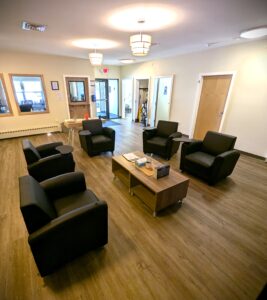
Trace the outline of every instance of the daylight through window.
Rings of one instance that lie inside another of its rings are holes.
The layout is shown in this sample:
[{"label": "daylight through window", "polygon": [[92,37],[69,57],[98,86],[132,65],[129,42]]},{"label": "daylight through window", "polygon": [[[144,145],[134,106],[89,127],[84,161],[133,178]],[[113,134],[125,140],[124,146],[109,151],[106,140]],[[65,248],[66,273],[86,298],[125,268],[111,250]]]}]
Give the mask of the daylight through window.
[{"label": "daylight through window", "polygon": [[28,112],[37,113],[44,112],[48,112],[48,107],[44,89],[43,79],[41,75],[11,75],[14,92],[15,96],[18,106],[20,113]]},{"label": "daylight through window", "polygon": [[4,78],[2,74],[0,74],[0,117],[8,116],[12,114],[12,112],[8,97],[5,85]]}]

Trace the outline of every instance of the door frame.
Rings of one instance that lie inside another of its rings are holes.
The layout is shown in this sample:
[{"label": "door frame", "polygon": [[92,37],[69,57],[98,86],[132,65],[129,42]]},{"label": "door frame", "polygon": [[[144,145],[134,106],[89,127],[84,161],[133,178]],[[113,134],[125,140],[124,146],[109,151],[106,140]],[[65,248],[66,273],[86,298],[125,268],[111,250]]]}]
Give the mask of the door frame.
[{"label": "door frame", "polygon": [[91,119],[93,117],[92,104],[91,98],[90,81],[90,76],[86,75],[76,75],[78,74],[73,75],[63,74],[64,89],[65,95],[65,99],[67,107],[68,118],[70,119],[70,115],[69,104],[68,95],[66,79],[67,77],[80,78],[87,78],[88,82],[88,89],[89,99],[88,99],[90,110],[90,115]]},{"label": "door frame", "polygon": [[193,137],[196,123],[197,117],[200,101],[203,84],[203,77],[208,76],[233,75],[232,76],[232,78],[227,96],[225,103],[223,116],[222,116],[219,128],[219,132],[222,132],[222,130],[227,113],[234,83],[237,71],[227,71],[223,72],[219,72],[199,73],[198,76],[197,83],[197,87],[195,97],[195,102],[193,110],[193,115],[191,123],[191,129],[190,127],[189,137],[191,138]]}]

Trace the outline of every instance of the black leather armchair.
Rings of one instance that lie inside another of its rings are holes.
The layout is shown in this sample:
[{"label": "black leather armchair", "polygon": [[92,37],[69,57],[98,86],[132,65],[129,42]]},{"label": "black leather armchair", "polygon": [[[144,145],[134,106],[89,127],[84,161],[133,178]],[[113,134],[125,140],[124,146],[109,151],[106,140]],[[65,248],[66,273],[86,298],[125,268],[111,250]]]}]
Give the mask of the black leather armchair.
[{"label": "black leather armchair", "polygon": [[165,121],[160,120],[158,123],[157,128],[147,129],[143,130],[143,153],[152,153],[157,154],[169,160],[172,156],[174,154],[178,151],[180,143],[173,140],[174,138],[178,138],[182,136],[183,133],[177,132],[178,128],[178,122]]},{"label": "black leather armchair", "polygon": [[58,176],[39,183],[32,177],[28,175],[19,178],[20,192],[20,207],[29,235],[28,241],[37,266],[41,276],[45,276],[53,272],[62,265],[83,254],[90,250],[100,247],[106,244],[108,240],[108,208],[106,202],[99,200],[91,190],[87,189],[83,173],[78,172],[74,172]]},{"label": "black leather armchair", "polygon": [[207,181],[211,185],[215,184],[220,180],[230,175],[232,172],[237,162],[240,155],[238,151],[233,149],[236,141],[236,137],[211,131],[208,131],[203,141],[196,141],[189,143],[185,143],[182,145],[180,165],[180,169],[183,171],[187,171]]},{"label": "black leather armchair", "polygon": [[22,144],[23,150],[27,164],[28,171],[31,176],[35,178],[39,182],[52,177],[69,172],[73,172],[75,167],[75,163],[73,159],[72,153],[66,154],[62,154],[54,148],[58,146],[62,145],[62,142],[58,142],[46,144],[35,147],[32,144],[28,139],[23,139]]},{"label": "black leather armchair", "polygon": [[79,135],[81,146],[88,154],[90,156],[96,155],[102,152],[111,151],[113,155],[115,144],[115,132],[112,128],[104,127],[102,125],[102,121],[99,119],[95,119],[91,120],[85,120],[82,122],[83,130],[79,131]]}]

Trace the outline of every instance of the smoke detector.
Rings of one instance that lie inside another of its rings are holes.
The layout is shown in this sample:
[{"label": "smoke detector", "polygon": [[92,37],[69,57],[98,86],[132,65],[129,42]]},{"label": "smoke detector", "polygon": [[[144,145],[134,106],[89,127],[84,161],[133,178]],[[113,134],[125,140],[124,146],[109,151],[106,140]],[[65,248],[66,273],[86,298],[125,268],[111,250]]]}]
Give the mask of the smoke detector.
[{"label": "smoke detector", "polygon": [[43,32],[45,31],[47,26],[42,24],[38,24],[30,23],[26,21],[23,21],[21,27],[24,30],[29,30]]}]

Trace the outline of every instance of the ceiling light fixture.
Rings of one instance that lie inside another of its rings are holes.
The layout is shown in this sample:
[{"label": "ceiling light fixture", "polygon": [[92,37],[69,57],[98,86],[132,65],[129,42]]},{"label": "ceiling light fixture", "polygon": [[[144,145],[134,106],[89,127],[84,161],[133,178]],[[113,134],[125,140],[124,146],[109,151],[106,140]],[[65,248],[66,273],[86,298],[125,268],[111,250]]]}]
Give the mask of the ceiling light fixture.
[{"label": "ceiling light fixture", "polygon": [[130,64],[134,62],[136,60],[134,59],[120,59],[120,62],[126,64]]},{"label": "ceiling light fixture", "polygon": [[103,58],[103,54],[101,53],[97,53],[95,49],[95,52],[91,53],[89,53],[89,59],[92,65],[94,66],[98,66],[102,65]]},{"label": "ceiling light fixture", "polygon": [[142,31],[151,31],[149,32],[165,29],[169,27],[173,26],[177,23],[181,22],[184,18],[184,12],[176,7],[172,5],[146,3],[142,3],[129,5],[108,12],[108,15],[103,15],[103,23],[107,24],[116,29],[120,31],[132,32],[136,32],[140,31],[140,23],[137,23],[137,21],[140,17],[140,16],[146,20],[145,24],[142,24]]},{"label": "ceiling light fixture", "polygon": [[[149,52],[152,41],[152,39],[151,35],[145,34],[144,35],[141,31],[139,34],[135,34],[131,36],[130,37],[130,44],[133,56],[146,56],[148,53]],[[145,19],[144,21],[143,19],[138,21],[139,24],[145,24]]]},{"label": "ceiling light fixture", "polygon": [[266,36],[267,34],[267,27],[262,27],[260,28],[256,28],[248,30],[241,32],[240,37],[248,39],[260,38]]}]

